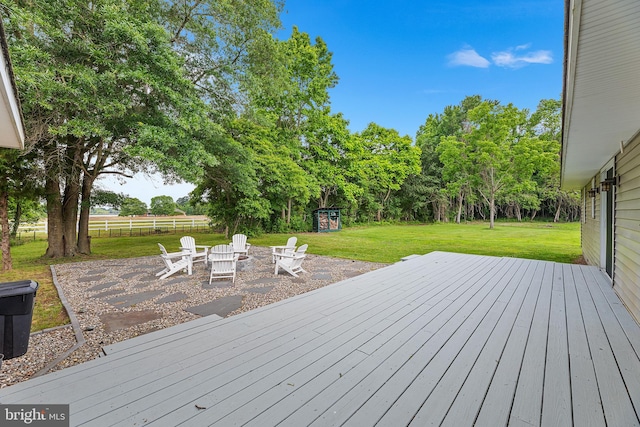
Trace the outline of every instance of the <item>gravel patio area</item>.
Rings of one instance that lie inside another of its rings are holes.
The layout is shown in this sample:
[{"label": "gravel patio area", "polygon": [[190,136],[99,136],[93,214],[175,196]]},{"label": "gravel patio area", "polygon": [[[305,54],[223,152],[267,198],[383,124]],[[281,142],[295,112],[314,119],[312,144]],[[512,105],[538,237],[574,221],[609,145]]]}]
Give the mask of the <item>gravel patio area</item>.
[{"label": "gravel patio area", "polygon": [[206,315],[232,316],[380,268],[387,264],[373,263],[308,254],[302,266],[307,272],[295,278],[283,271],[275,277],[270,248],[252,246],[249,259],[238,262],[236,280],[233,285],[230,280],[215,280],[209,286],[209,269],[201,262],[195,263],[192,276],[179,272],[164,280],[157,279],[155,274],[164,267],[160,256],[61,264],[53,267],[54,279],[71,309],[72,325],[31,334],[28,352],[23,356],[2,362],[0,370],[0,388],[20,382],[32,377],[87,361],[103,355],[102,347],[137,336],[185,322]]}]

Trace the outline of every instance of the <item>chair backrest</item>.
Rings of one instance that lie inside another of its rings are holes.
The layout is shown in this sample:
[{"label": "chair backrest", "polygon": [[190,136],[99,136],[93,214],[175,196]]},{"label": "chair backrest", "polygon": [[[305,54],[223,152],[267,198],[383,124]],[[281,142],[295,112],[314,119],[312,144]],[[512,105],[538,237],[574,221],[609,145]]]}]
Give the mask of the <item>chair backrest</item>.
[{"label": "chair backrest", "polygon": [[161,251],[164,256],[167,256],[168,254],[165,248],[162,244],[158,243],[158,245]]},{"label": "chair backrest", "polygon": [[287,241],[286,245],[289,249],[290,246],[292,248],[296,246],[297,241],[297,237],[293,236],[295,237],[290,237]]},{"label": "chair backrest", "polygon": [[195,240],[193,237],[189,236],[183,236],[180,240],[181,247],[195,250],[196,246]]},{"label": "chair backrest", "polygon": [[243,234],[236,234],[232,236],[232,244],[234,248],[238,249],[242,249],[244,250],[246,246],[247,236]]},{"label": "chair backrest", "polygon": [[212,273],[216,272],[221,273],[226,272],[235,271],[235,257],[232,245],[215,245],[211,250],[209,254],[209,262],[211,263]]},{"label": "chair backrest", "polygon": [[278,261],[281,265],[285,265],[293,269],[300,267],[306,255],[305,253],[309,245],[305,244],[299,247],[294,253],[292,253],[293,257],[291,258],[287,257],[283,258]]},{"label": "chair backrest", "polygon": [[162,244],[158,243],[158,245],[161,251],[161,258],[162,258],[165,265],[168,269],[172,269],[173,267],[173,263],[167,252],[165,248]]},{"label": "chair backrest", "polygon": [[222,260],[234,260],[234,253],[233,246],[227,245],[221,244],[223,245],[217,245],[212,247],[209,255],[209,259],[213,261]]},{"label": "chair backrest", "polygon": [[292,271],[297,272],[301,270],[302,269],[301,265],[306,256],[306,250],[308,246],[306,243],[298,248],[294,254],[294,258],[290,258],[291,262],[289,265],[289,267]]}]

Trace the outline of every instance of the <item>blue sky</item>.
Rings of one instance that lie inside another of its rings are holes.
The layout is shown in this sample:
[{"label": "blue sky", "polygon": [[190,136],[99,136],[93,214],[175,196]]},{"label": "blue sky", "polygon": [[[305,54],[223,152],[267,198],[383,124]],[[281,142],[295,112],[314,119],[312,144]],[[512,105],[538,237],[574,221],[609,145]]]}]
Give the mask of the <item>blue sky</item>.
[{"label": "blue sky", "polygon": [[[287,0],[281,18],[284,28],[277,34],[280,39],[288,38],[294,25],[314,38],[321,37],[333,54],[334,69],[340,79],[338,85],[330,91],[333,113],[341,112],[350,122],[351,132],[359,132],[372,122],[412,137],[430,114],[441,113],[447,105],[457,105],[465,96],[476,94],[533,111],[541,99],[560,97],[562,88],[563,36],[564,4],[563,0],[545,1],[498,0],[419,1]],[[112,191],[123,192],[148,204],[153,196],[168,195],[175,199],[187,195],[194,187],[190,184],[164,186],[160,178],[151,179],[139,176],[122,186],[112,181],[107,185]]]},{"label": "blue sky", "polygon": [[430,114],[442,112],[445,106],[458,104],[465,96],[479,94],[484,98],[499,100],[503,104],[511,103],[520,108],[534,110],[541,99],[561,97],[562,78],[564,1],[546,1],[492,0],[486,1],[413,1],[287,0],[281,16],[284,28],[277,36],[287,39],[294,25],[314,39],[319,35],[333,54],[334,69],[341,81],[330,91],[333,112],[342,112],[349,121],[351,132],[362,131],[371,121],[412,137]]}]

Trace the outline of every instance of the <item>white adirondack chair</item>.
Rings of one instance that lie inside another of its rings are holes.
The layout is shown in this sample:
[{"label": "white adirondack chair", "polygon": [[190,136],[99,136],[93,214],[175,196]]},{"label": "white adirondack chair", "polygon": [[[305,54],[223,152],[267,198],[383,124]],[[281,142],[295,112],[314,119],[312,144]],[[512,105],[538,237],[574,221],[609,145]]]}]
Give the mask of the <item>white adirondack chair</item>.
[{"label": "white adirondack chair", "polygon": [[298,248],[295,252],[291,253],[276,254],[275,271],[276,276],[281,268],[293,276],[298,278],[298,273],[303,272],[307,273],[302,267],[302,263],[306,255],[305,253],[308,246],[306,243]]},{"label": "white adirondack chair", "polygon": [[231,278],[233,284],[235,280],[236,268],[236,262],[239,256],[235,254],[233,246],[229,245],[216,245],[211,250],[208,257],[211,264],[211,269],[209,283],[210,285],[214,278]]},{"label": "white adirondack chair", "polygon": [[275,263],[277,254],[293,253],[296,249],[297,237],[290,237],[285,245],[277,246],[271,246],[272,252],[272,263]]},{"label": "white adirondack chair", "polygon": [[[201,245],[196,245],[194,237],[189,236],[185,236],[180,239],[181,250],[189,251],[191,253],[191,257],[194,262],[201,258],[205,265],[207,265],[207,260],[208,250],[211,246]],[[202,251],[198,251],[198,249],[203,249]]]},{"label": "white adirondack chair", "polygon": [[181,270],[186,270],[189,276],[192,274],[192,259],[189,252],[182,252],[168,253],[162,244],[158,243],[158,245],[161,251],[161,257],[165,265],[164,269],[156,274],[156,276],[160,276],[160,279],[164,279]]},{"label": "white adirondack chair", "polygon": [[247,243],[247,236],[243,234],[236,234],[232,236],[232,242],[230,242],[230,246],[232,244],[234,253],[242,255],[248,255],[248,251],[251,245],[251,244]]}]

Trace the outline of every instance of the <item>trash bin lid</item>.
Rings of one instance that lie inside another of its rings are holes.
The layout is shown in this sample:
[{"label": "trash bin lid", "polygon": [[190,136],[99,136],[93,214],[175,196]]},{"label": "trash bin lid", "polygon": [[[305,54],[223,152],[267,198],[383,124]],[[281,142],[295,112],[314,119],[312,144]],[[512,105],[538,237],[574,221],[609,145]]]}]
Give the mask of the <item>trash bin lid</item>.
[{"label": "trash bin lid", "polygon": [[39,285],[36,281],[30,280],[21,280],[23,281],[7,282],[0,283],[0,298],[14,296],[19,295],[23,295],[31,293],[35,294],[36,291]]}]

